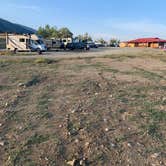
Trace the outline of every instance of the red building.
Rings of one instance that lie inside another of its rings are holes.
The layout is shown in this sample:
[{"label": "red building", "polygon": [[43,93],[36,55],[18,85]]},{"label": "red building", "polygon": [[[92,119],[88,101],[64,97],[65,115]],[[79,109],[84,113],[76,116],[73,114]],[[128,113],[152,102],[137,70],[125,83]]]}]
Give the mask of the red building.
[{"label": "red building", "polygon": [[162,48],[166,47],[166,40],[165,40],[158,38],[139,38],[139,39],[128,41],[124,43],[121,44],[121,47],[145,47],[158,48]]}]

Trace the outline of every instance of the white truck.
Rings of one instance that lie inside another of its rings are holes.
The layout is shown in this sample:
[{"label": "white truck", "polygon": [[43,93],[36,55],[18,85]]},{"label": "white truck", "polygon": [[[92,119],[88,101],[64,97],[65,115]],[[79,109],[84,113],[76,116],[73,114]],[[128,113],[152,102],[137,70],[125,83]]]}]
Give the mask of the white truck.
[{"label": "white truck", "polygon": [[39,37],[35,34],[7,34],[7,33],[4,35],[0,35],[1,37],[5,38],[6,46],[5,44],[5,49],[13,51],[33,51],[42,52],[47,50],[47,49],[41,38]]}]

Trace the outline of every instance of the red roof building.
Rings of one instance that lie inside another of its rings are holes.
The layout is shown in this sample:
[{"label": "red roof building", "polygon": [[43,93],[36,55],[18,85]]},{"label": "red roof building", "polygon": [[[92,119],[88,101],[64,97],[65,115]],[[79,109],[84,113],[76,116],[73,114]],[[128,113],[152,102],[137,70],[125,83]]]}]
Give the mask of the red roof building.
[{"label": "red roof building", "polygon": [[128,41],[126,42],[126,46],[129,47],[144,47],[159,48],[164,48],[166,45],[166,40],[165,40],[158,38],[139,38],[139,39]]}]

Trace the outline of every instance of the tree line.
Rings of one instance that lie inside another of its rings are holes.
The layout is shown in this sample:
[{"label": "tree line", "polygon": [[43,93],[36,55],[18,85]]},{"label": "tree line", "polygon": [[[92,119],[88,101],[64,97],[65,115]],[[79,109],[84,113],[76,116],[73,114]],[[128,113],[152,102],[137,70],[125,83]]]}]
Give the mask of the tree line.
[{"label": "tree line", "polygon": [[[73,34],[67,27],[63,27],[59,29],[57,27],[53,27],[49,25],[47,25],[43,27],[39,27],[37,31],[37,34],[41,36],[46,39],[57,38],[61,38],[59,39],[66,38],[73,38]],[[101,38],[95,41],[98,42],[102,44],[107,44],[107,43],[111,46],[114,46],[119,45],[120,42],[121,41],[115,38],[110,39],[109,43],[104,40],[105,39]],[[77,39],[84,42],[93,41],[92,37],[87,33],[84,33],[86,34],[76,36],[75,39]]]}]

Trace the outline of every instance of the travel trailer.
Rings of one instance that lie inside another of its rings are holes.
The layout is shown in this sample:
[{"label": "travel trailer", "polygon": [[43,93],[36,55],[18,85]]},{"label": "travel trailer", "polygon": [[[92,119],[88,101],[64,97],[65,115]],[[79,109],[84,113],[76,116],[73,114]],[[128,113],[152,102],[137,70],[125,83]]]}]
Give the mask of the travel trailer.
[{"label": "travel trailer", "polygon": [[43,41],[46,46],[48,50],[51,49],[65,49],[65,46],[63,42],[61,41],[63,40],[57,39],[44,39]]},{"label": "travel trailer", "polygon": [[[1,42],[1,46],[3,45],[5,49],[13,51],[36,51],[41,52],[46,51],[46,47],[42,40],[41,39],[41,38],[34,34],[30,35],[30,34],[21,35],[23,34],[7,34],[7,32],[4,36],[4,34],[2,35],[1,33],[0,38],[4,40],[2,41],[7,44],[2,44]],[[1,49],[3,49],[2,47]]]}]

